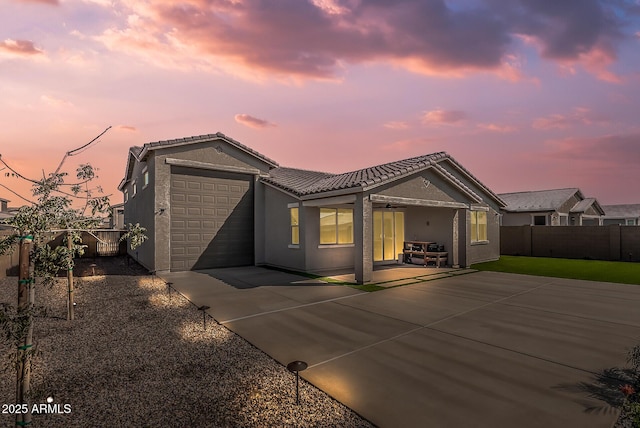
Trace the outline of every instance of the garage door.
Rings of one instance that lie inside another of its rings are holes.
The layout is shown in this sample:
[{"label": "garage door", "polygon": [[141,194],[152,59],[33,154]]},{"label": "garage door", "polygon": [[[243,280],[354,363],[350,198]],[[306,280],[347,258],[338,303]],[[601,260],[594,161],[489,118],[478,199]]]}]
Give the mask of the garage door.
[{"label": "garage door", "polygon": [[249,265],[254,264],[254,243],[253,180],[252,176],[179,167],[172,167],[170,195],[171,205],[171,237],[170,242],[171,270],[175,271]]}]

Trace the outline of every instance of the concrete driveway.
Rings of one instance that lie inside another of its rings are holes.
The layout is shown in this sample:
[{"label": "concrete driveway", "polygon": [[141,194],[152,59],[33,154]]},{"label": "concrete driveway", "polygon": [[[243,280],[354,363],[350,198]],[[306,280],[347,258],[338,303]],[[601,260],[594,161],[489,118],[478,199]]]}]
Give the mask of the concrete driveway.
[{"label": "concrete driveway", "polygon": [[175,287],[197,305],[208,305],[213,317],[283,364],[299,359],[309,363],[309,368],[300,375],[380,427],[515,427],[610,427],[619,414],[608,402],[619,395],[616,381],[601,375],[608,369],[625,366],[627,349],[640,342],[640,287],[636,286],[486,272],[476,272],[367,293],[279,272],[252,267],[166,274]]}]

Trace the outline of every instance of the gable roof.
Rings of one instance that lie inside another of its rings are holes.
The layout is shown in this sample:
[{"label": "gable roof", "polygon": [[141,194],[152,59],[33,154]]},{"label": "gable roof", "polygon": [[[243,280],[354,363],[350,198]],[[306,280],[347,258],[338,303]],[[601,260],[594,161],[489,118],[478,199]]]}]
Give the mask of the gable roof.
[{"label": "gable roof", "polygon": [[620,204],[618,205],[603,205],[602,207],[605,213],[604,218],[636,218],[640,217],[640,204]]},{"label": "gable roof", "polygon": [[310,195],[316,195],[327,192],[343,190],[361,191],[410,175],[428,168],[432,168],[474,199],[478,201],[483,200],[475,192],[452,174],[438,164],[443,161],[448,161],[452,164],[471,181],[492,197],[501,206],[505,205],[502,200],[445,152],[429,154],[339,174],[335,174],[282,167],[271,170],[268,177],[261,178],[261,180],[298,197]]},{"label": "gable roof", "polygon": [[140,159],[144,159],[150,151],[166,148],[199,143],[217,140],[223,140],[241,150],[259,159],[273,167],[279,166],[277,162],[265,156],[245,145],[227,136],[220,132],[213,134],[209,134],[176,139],[145,143],[141,150],[137,155]]},{"label": "gable roof", "polygon": [[535,191],[530,191],[498,194],[507,204],[505,211],[514,212],[553,211],[556,210],[569,200],[572,196],[577,195],[580,200],[585,199],[578,188],[566,188],[562,189],[558,189]]},{"label": "gable roof", "polygon": [[594,210],[600,215],[604,215],[604,211],[595,198],[586,198],[576,203],[570,210],[569,213],[582,213],[586,212],[589,208],[593,207]]},{"label": "gable roof", "polygon": [[278,163],[243,144],[227,136],[222,133],[218,132],[219,133],[187,137],[183,138],[146,143],[142,146],[134,146],[130,147],[125,174],[125,176],[118,186],[121,191],[128,181],[133,169],[134,161],[139,161],[144,159],[148,156],[149,152],[159,149],[168,148],[201,143],[218,140],[222,140],[252,156],[266,163],[271,167],[279,167]]}]

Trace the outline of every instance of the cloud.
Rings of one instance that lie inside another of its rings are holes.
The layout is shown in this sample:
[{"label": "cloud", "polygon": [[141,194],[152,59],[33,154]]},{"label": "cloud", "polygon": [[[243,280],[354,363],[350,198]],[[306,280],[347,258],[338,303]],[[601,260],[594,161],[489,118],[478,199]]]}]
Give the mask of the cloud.
[{"label": "cloud", "polygon": [[601,78],[614,79],[606,69],[616,58],[616,44],[623,36],[619,30],[622,18],[596,0],[483,0],[471,2],[473,6],[458,5],[454,8],[445,0],[397,0],[393,2],[342,0],[191,0],[183,2],[140,0],[120,0],[119,6],[129,18],[119,26],[107,29],[96,38],[110,49],[138,56],[159,66],[217,70],[247,74],[258,73],[296,78],[335,79],[347,64],[376,63],[394,64],[422,74],[455,77],[477,72],[489,72],[510,80],[522,79],[522,57],[515,51],[517,36],[535,43],[542,58],[565,64],[581,64]]},{"label": "cloud", "polygon": [[118,128],[116,129],[121,130],[127,132],[138,132],[137,128],[133,126],[125,125],[120,125],[116,127]]},{"label": "cloud", "polygon": [[32,3],[45,4],[50,5],[57,6],[60,4],[59,0],[19,0],[20,2],[25,3]]},{"label": "cloud", "polygon": [[622,18],[625,14],[617,9],[625,7],[622,3],[608,3],[597,0],[567,0],[560,2],[553,0],[521,0],[510,2],[499,0],[492,0],[492,4],[504,6],[504,14],[512,23],[512,31],[523,40],[536,47],[541,57],[557,63],[565,69],[575,72],[575,67],[579,65],[599,79],[618,83],[622,79],[607,69],[617,60],[616,44],[626,37],[621,30],[623,26]]},{"label": "cloud", "polygon": [[[435,150],[435,147],[442,145],[442,139],[435,137],[416,137],[407,139],[397,140],[386,144],[381,147],[383,150],[392,151],[399,157],[405,156],[408,157],[415,153],[416,155]],[[398,155],[398,153],[405,153],[402,155]]]},{"label": "cloud", "polygon": [[556,159],[563,159],[568,162],[585,161],[596,166],[610,166],[615,168],[620,172],[620,168],[628,166],[634,170],[640,162],[640,133],[632,133],[628,134],[618,134],[587,138],[569,138],[557,140],[547,141],[545,145],[547,149],[547,156]]},{"label": "cloud", "polygon": [[505,125],[500,125],[493,123],[481,123],[476,126],[481,129],[493,132],[504,133],[512,132],[516,130],[516,128],[511,126]]},{"label": "cloud", "polygon": [[260,119],[247,114],[236,114],[234,118],[236,122],[252,128],[260,129],[272,127],[276,127],[277,125],[266,120]]},{"label": "cloud", "polygon": [[564,129],[579,125],[603,124],[607,124],[611,121],[608,116],[596,113],[587,108],[579,108],[574,109],[570,114],[555,114],[544,117],[537,118],[532,122],[532,128],[545,130],[550,129]]},{"label": "cloud", "polygon": [[65,100],[50,96],[46,95],[42,95],[40,99],[45,103],[53,107],[57,108],[74,107],[73,103],[70,102]]},{"label": "cloud", "polygon": [[4,41],[0,42],[0,54],[11,57],[20,57],[24,58],[38,56],[43,55],[44,51],[36,47],[32,41],[24,40],[5,39]]},{"label": "cloud", "polygon": [[432,125],[447,124],[449,125],[458,123],[466,120],[468,117],[466,113],[462,111],[456,110],[446,110],[438,109],[436,110],[428,111],[424,113],[422,120],[423,124]]},{"label": "cloud", "polygon": [[384,127],[389,129],[398,130],[408,129],[409,127],[408,123],[401,121],[390,121],[392,122],[388,122],[383,125]]}]

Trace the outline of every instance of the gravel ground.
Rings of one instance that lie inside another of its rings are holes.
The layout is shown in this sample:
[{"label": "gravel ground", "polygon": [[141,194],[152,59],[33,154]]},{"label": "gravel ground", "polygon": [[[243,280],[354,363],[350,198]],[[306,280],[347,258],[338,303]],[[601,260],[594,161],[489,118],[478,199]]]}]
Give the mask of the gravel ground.
[{"label": "gravel ground", "polygon": [[[209,318],[204,331],[202,313],[175,291],[169,294],[164,283],[151,277],[135,266],[127,267],[123,259],[116,258],[95,267],[96,275],[76,279],[76,321],[66,321],[65,281],[61,279],[52,289],[37,285],[36,302],[47,307],[47,316],[36,318],[34,337],[39,355],[35,360],[32,377],[33,403],[46,403],[47,397],[54,396],[54,404],[71,405],[71,414],[34,414],[32,427],[287,427],[371,427],[368,422],[302,379],[300,383],[301,405],[295,405],[295,378],[287,369],[241,338]],[[15,401],[15,372],[0,372],[0,404],[9,404]],[[0,279],[0,302],[15,304],[17,297],[17,277]],[[1,414],[0,427],[14,426],[14,416]],[[79,275],[91,273],[87,261],[75,267]],[[9,345],[2,343],[0,347],[0,364],[4,365]]]}]

